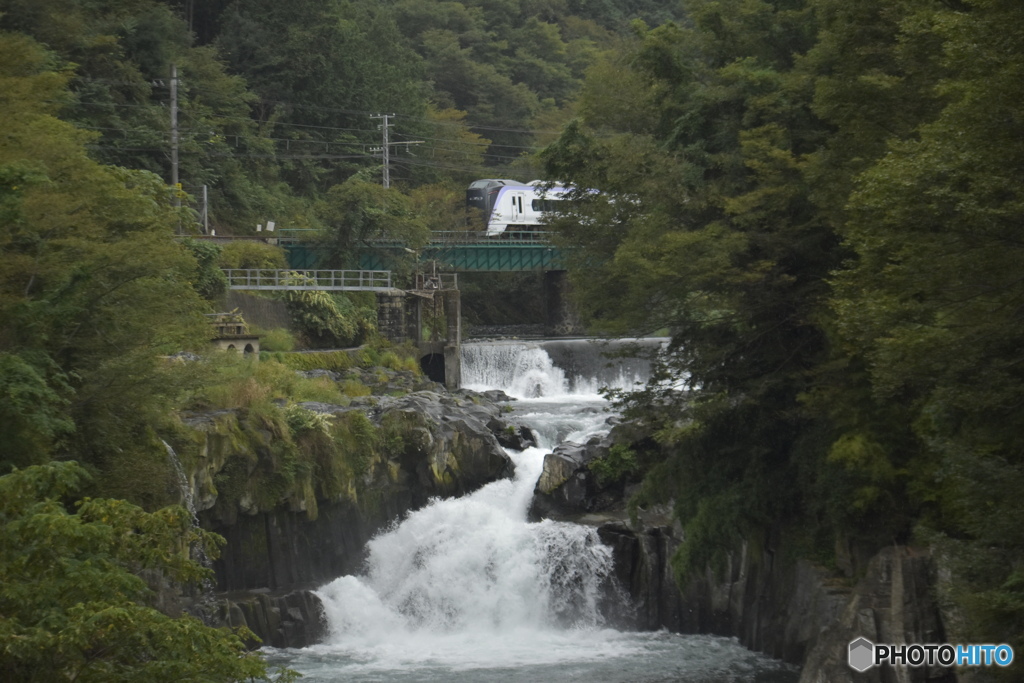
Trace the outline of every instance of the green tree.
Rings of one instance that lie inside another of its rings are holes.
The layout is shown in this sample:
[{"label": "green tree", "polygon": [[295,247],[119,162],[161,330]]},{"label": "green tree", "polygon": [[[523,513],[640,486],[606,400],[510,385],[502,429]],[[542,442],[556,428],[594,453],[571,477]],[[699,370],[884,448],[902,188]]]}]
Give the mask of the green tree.
[{"label": "green tree", "polygon": [[[282,190],[272,141],[261,137],[249,110],[255,99],[239,76],[230,76],[212,47],[194,47],[186,24],[165,3],[149,0],[88,4],[70,0],[43,0],[39,2],[13,1],[5,5],[0,26],[34,37],[51,49],[73,74],[66,105],[59,116],[97,134],[88,142],[91,156],[104,163],[151,171],[169,180],[170,119],[169,108],[171,64],[178,65],[179,175],[188,193],[198,194],[202,185],[207,186],[209,217],[215,229],[250,229],[271,214],[280,221],[302,212]],[[183,217],[190,231],[195,221]]]},{"label": "green tree", "polygon": [[828,358],[829,345],[820,321],[829,293],[826,278],[842,259],[838,237],[811,200],[804,173],[808,156],[826,140],[827,128],[809,110],[813,82],[795,68],[796,56],[813,44],[814,20],[800,2],[691,2],[693,29],[667,24],[651,31],[640,25],[630,51],[595,70],[585,86],[580,109],[582,118],[544,153],[551,174],[599,192],[580,192],[571,214],[555,223],[567,245],[576,247],[570,268],[586,314],[595,322],[616,333],[643,333],[667,327],[673,337],[647,390],[626,397],[629,412],[652,424],[668,455],[648,477],[645,500],[674,500],[688,538],[678,558],[681,571],[694,570],[739,538],[765,534],[770,527],[805,520],[811,503],[802,489],[804,461],[820,456],[817,417],[805,411],[800,397],[813,385],[815,369]]},{"label": "green tree", "polygon": [[[329,226],[322,244],[330,266],[336,268],[357,267],[357,249],[373,248],[373,240],[382,240],[399,244],[413,252],[429,242],[429,230],[420,217],[414,214],[409,198],[394,188],[387,188],[367,180],[360,174],[330,189],[326,196],[322,213]],[[390,250],[384,250],[383,254],[393,256],[396,268],[402,269],[402,263],[409,264],[412,255],[407,252],[394,257]]]},{"label": "green tree", "polygon": [[912,459],[890,447],[887,466],[905,473],[907,496],[925,509],[924,526],[939,533],[957,571],[957,599],[969,618],[970,637],[1010,642],[1020,648],[1024,599],[1019,571],[1024,541],[1020,531],[1024,515],[1018,489],[1024,468],[1021,434],[1024,421],[1020,350],[1024,337],[1020,312],[1024,294],[1019,272],[1024,201],[1017,179],[1024,167],[1024,123],[1017,104],[1024,93],[1019,75],[1024,69],[1024,56],[1019,39],[1024,10],[1015,2],[972,0],[955,9],[940,6],[903,29],[914,35],[925,34],[940,47],[935,56],[944,76],[934,87],[941,109],[909,135],[890,141],[888,153],[858,178],[844,235],[859,259],[837,278],[835,305],[841,339],[864,360],[874,401],[888,409],[902,409],[918,440]]},{"label": "green tree", "polygon": [[[179,506],[149,513],[122,500],[82,498],[69,508],[65,503],[79,492],[88,475],[76,462],[63,462],[17,470],[0,478],[0,670],[7,679],[29,682],[70,681],[108,683],[119,681],[208,681],[271,680],[260,656],[247,652],[239,635],[208,627],[193,617],[172,618],[147,605],[152,593],[140,574],[154,572],[172,581],[196,582],[210,572],[189,559],[189,546],[199,543],[214,551],[216,537],[193,526],[190,514]],[[290,679],[288,671],[275,680]]]},{"label": "green tree", "polygon": [[[197,264],[187,249],[173,239],[178,219],[165,184],[150,173],[105,166],[89,159],[84,145],[90,136],[53,116],[59,103],[65,100],[66,75],[49,69],[56,61],[29,37],[0,32],[0,116],[5,122],[5,134],[0,141],[0,202],[5,214],[0,230],[0,354],[11,373],[5,376],[4,392],[13,399],[3,410],[17,413],[16,419],[2,421],[0,431],[19,447],[3,451],[3,468],[43,461],[55,456],[75,457],[108,473],[132,471],[125,461],[164,463],[166,458],[145,435],[172,403],[180,382],[158,356],[205,344],[208,331],[201,314],[206,307],[195,291]],[[162,483],[155,479],[138,488],[159,497]]]},{"label": "green tree", "polygon": [[418,118],[424,114],[426,98],[419,57],[406,46],[386,5],[344,0],[304,0],[285,4],[268,0],[238,0],[229,7],[217,44],[233,69],[244,76],[261,101],[255,115],[262,126],[278,138],[276,153],[282,164],[285,179],[296,192],[309,197],[320,197],[325,189],[342,182],[373,159],[368,147],[381,139],[370,114],[391,113]]}]

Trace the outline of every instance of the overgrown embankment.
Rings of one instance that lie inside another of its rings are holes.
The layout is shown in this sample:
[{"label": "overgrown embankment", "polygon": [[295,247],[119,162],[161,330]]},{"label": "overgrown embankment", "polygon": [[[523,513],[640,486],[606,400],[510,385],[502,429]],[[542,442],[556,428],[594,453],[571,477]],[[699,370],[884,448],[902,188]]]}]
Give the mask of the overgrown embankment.
[{"label": "overgrown embankment", "polygon": [[295,370],[269,357],[258,363],[240,360],[226,369],[233,378],[195,402],[208,407],[183,412],[174,445],[188,473],[188,483],[201,524],[226,538],[221,556],[214,564],[218,591],[258,591],[231,597],[220,618],[231,626],[249,626],[268,644],[298,646],[317,636],[315,601],[301,591],[360,568],[365,543],[382,528],[433,498],[461,495],[512,473],[512,464],[500,443],[522,447],[521,430],[502,419],[501,397],[465,392],[450,394],[412,370],[378,366],[348,367],[353,353],[289,354],[282,360],[296,364],[334,359],[333,369]]}]

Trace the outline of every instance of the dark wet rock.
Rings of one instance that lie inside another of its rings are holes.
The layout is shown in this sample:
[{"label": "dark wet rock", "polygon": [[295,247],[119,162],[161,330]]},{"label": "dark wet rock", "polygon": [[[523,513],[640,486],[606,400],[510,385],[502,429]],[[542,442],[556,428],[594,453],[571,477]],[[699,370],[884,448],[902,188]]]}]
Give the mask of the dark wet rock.
[{"label": "dark wet rock", "polygon": [[250,592],[220,595],[217,599],[217,613],[213,626],[234,628],[245,627],[252,631],[260,640],[246,643],[249,647],[266,646],[281,648],[298,648],[307,647],[321,641],[327,632],[327,624],[322,603],[316,595],[308,590],[299,590],[283,593],[273,593],[264,589]]},{"label": "dark wet rock", "polygon": [[605,457],[613,445],[623,438],[614,431],[603,437],[594,437],[584,444],[565,442],[545,457],[543,470],[538,480],[530,510],[530,518],[535,519],[546,518],[576,522],[581,515],[625,508],[627,481],[602,482],[589,465],[596,459]]}]

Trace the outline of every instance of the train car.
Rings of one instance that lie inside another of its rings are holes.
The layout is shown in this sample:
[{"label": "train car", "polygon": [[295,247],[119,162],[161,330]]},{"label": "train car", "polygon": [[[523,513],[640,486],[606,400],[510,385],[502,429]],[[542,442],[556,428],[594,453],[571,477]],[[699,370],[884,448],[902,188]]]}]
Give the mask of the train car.
[{"label": "train car", "polygon": [[542,225],[545,215],[557,209],[557,204],[570,189],[560,186],[548,186],[544,181],[536,180],[525,184],[503,179],[485,179],[472,182],[467,191],[467,205],[481,210],[486,219],[485,230],[488,237],[497,237],[507,232],[535,231]]}]

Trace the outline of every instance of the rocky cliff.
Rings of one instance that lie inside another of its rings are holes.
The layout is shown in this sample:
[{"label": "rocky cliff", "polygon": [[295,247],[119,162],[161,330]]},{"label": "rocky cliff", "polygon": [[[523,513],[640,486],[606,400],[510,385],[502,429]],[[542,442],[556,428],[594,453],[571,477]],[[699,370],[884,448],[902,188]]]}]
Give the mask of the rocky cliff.
[{"label": "rocky cliff", "polygon": [[869,681],[875,683],[956,681],[955,674],[943,668],[877,668],[859,675],[847,666],[847,644],[861,636],[878,643],[937,643],[945,640],[942,616],[936,601],[935,565],[927,550],[895,545],[848,567],[849,574],[823,568],[801,557],[779,537],[741,543],[718,568],[711,568],[679,587],[670,561],[684,534],[667,509],[636,510],[631,518],[624,507],[630,490],[620,482],[603,483],[592,465],[607,455],[616,442],[628,438],[614,430],[609,436],[582,444],[565,444],[546,457],[531,513],[537,518],[547,517],[597,525],[600,536],[613,549],[617,577],[635,602],[638,629],[667,629],[687,633],[707,633],[736,637],[746,646],[802,667],[801,683]]},{"label": "rocky cliff", "polygon": [[308,589],[361,568],[365,545],[374,534],[432,498],[462,495],[496,479],[512,476],[513,466],[501,444],[523,447],[529,432],[502,419],[500,392],[487,396],[466,391],[449,395],[424,390],[398,397],[373,396],[355,400],[347,406],[303,402],[286,409],[287,430],[271,417],[236,410],[184,415],[183,422],[193,430],[195,446],[188,455],[188,481],[201,524],[226,538],[220,558],[213,563],[218,591],[226,593],[217,620],[233,626],[247,626],[268,645],[297,647],[315,641],[321,630],[318,602]]}]

